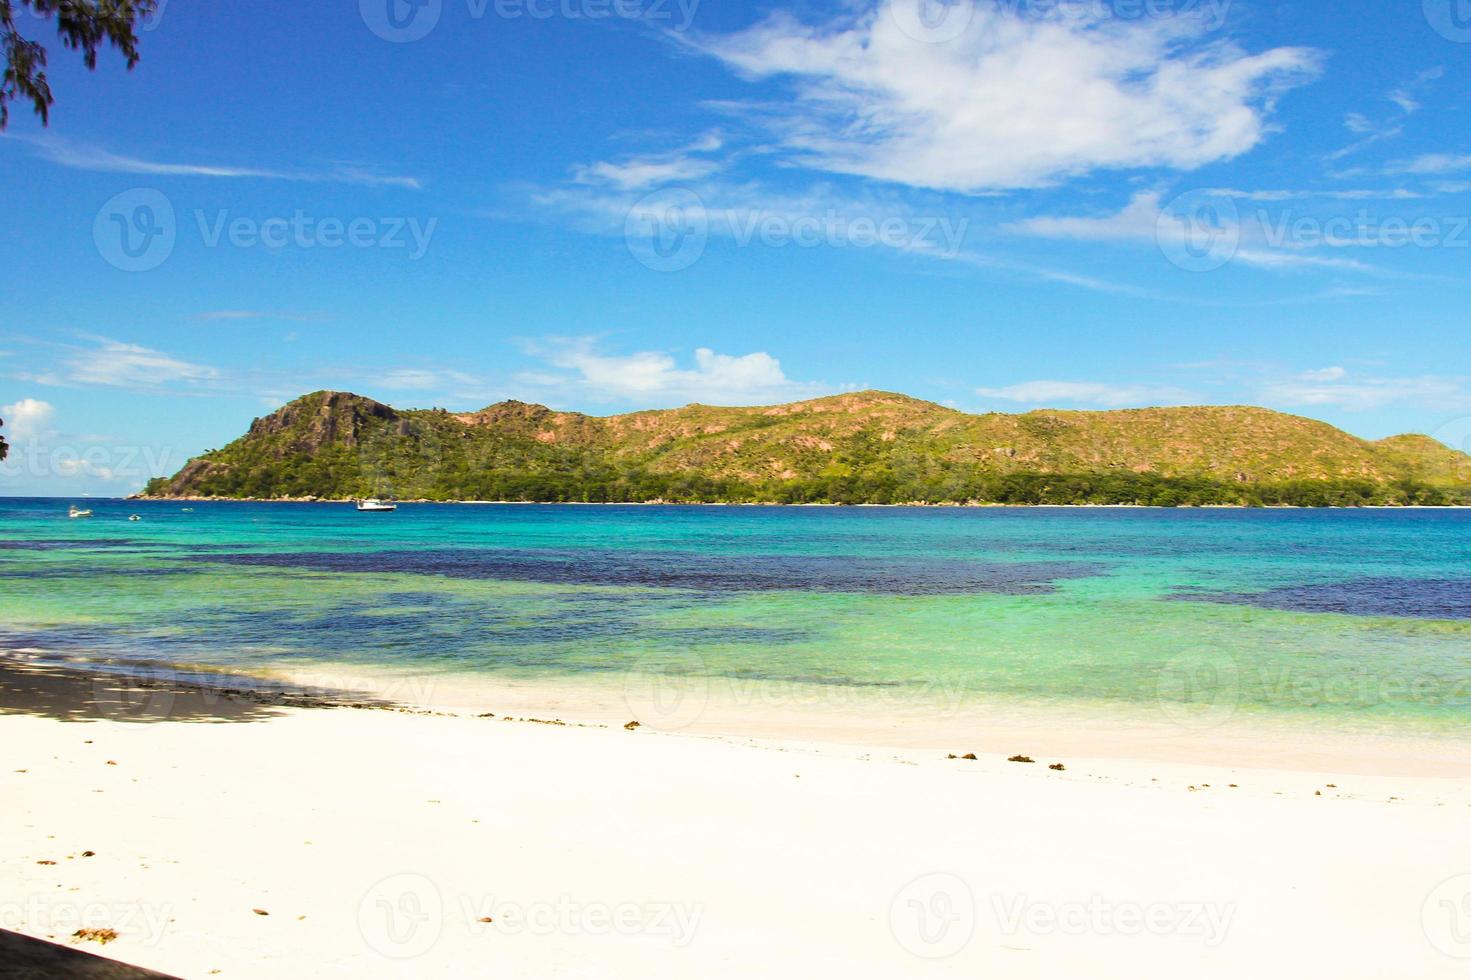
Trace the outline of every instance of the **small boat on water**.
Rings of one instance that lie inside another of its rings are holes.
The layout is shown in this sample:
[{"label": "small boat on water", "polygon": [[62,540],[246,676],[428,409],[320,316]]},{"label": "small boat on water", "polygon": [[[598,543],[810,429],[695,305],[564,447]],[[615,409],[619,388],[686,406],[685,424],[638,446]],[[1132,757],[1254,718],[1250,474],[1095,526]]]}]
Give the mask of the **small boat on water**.
[{"label": "small boat on water", "polygon": [[93,514],[92,509],[81,509],[74,505],[70,505],[68,516],[73,519],[80,518],[90,518]]},{"label": "small boat on water", "polygon": [[358,512],[390,512],[396,510],[396,503],[373,498],[368,498],[357,501],[356,508]]},{"label": "small boat on water", "polygon": [[128,517],[128,521],[140,521],[141,519],[140,515],[136,514],[133,514]]}]

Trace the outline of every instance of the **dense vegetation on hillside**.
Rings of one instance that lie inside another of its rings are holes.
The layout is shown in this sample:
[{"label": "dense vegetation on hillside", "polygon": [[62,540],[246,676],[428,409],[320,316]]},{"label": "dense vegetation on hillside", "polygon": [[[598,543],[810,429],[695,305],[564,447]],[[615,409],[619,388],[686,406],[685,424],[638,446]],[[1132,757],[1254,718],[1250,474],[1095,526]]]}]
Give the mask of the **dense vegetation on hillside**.
[{"label": "dense vegetation on hillside", "polygon": [[599,418],[511,401],[459,416],[442,410],[397,410],[358,395],[317,391],[252,424],[247,435],[191,461],[176,476],[150,482],[148,495],[283,498],[390,495],[405,499],[623,502],[662,501],[814,503],[906,503],[1339,505],[1471,503],[1471,459],[1423,436],[1400,436],[1378,442],[1363,441],[1321,422],[1255,408],[1221,407],[971,415],[891,393],[862,392],[773,407],[723,408],[700,406]]}]

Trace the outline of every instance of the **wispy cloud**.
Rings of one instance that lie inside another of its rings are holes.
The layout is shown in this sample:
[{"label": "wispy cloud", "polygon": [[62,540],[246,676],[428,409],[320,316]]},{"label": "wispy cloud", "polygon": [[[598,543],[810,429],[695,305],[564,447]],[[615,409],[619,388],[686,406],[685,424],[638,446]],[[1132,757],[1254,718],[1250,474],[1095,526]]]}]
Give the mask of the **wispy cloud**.
[{"label": "wispy cloud", "polygon": [[106,338],[93,338],[93,346],[64,345],[59,368],[24,376],[28,380],[50,385],[69,386],[98,386],[145,390],[162,390],[177,386],[196,386],[217,380],[222,376],[216,368],[190,362],[150,348]]},{"label": "wispy cloud", "polygon": [[532,189],[531,197],[539,213],[566,216],[591,233],[626,236],[630,226],[656,228],[668,223],[671,202],[684,205],[683,221],[695,220],[702,235],[734,242],[737,246],[801,248],[828,245],[849,249],[868,248],[1113,294],[1143,294],[1147,292],[1108,280],[964,248],[971,222],[967,209],[938,195],[887,188],[840,194],[828,181],[794,191],[778,190],[754,179],[740,182],[718,178],[659,186],[677,190],[679,198],[648,194],[649,186],[630,190],[611,180],[595,180],[589,167],[577,169],[578,180],[560,187]]},{"label": "wispy cloud", "polygon": [[1392,162],[1386,167],[1384,172],[1390,174],[1416,175],[1420,176],[1453,174],[1471,170],[1471,154],[1438,153]]},{"label": "wispy cloud", "polygon": [[1037,380],[996,388],[978,387],[975,392],[983,397],[1037,406],[1070,405],[1086,405],[1113,408],[1187,404],[1199,401],[1199,396],[1178,387],[1165,385]]},{"label": "wispy cloud", "polygon": [[1421,200],[1428,196],[1425,192],[1399,187],[1386,188],[1318,189],[1309,188],[1244,190],[1229,188],[1211,188],[1206,193],[1247,201],[1267,203],[1302,201]]},{"label": "wispy cloud", "polygon": [[[1229,252],[1221,253],[1226,260],[1268,270],[1286,271],[1308,269],[1332,270],[1377,275],[1398,275],[1377,266],[1341,255],[1313,254],[1319,248],[1376,245],[1372,229],[1362,230],[1345,242],[1321,233],[1308,244],[1296,242],[1265,210],[1244,213],[1235,207],[1234,191],[1224,189],[1203,191],[1187,200],[1197,206],[1214,201],[1222,206],[1216,210],[1213,232],[1218,241],[1230,244]],[[1078,216],[1041,216],[1006,225],[1006,230],[1039,237],[1082,241],[1151,243],[1171,247],[1188,245],[1199,215],[1187,214],[1185,223],[1172,220],[1171,204],[1163,203],[1163,195],[1156,191],[1138,192],[1124,207],[1117,211]]]},{"label": "wispy cloud", "polygon": [[1408,115],[1413,114],[1421,109],[1421,100],[1435,84],[1445,76],[1445,69],[1439,65],[1424,70],[1417,74],[1415,78],[1388,93],[1386,97]]},{"label": "wispy cloud", "polygon": [[416,177],[381,174],[355,165],[339,164],[313,170],[285,170],[229,165],[168,162],[152,160],[115,153],[100,148],[49,137],[7,136],[27,144],[42,158],[68,168],[96,172],[162,176],[241,179],[246,178],[307,182],[326,182],[381,187],[394,187],[417,190],[423,186]]},{"label": "wispy cloud", "polygon": [[663,153],[655,153],[629,156],[616,161],[600,161],[574,169],[574,180],[581,183],[607,184],[622,190],[635,190],[677,182],[694,181],[714,173],[723,167],[723,162],[707,156],[723,148],[724,142],[718,133],[711,132],[680,148]]},{"label": "wispy cloud", "polygon": [[287,311],[240,310],[221,310],[203,311],[194,315],[193,319],[207,322],[230,321],[243,321],[261,319],[282,320],[296,322],[320,322],[328,319],[325,315]]},{"label": "wispy cloud", "polygon": [[1346,158],[1376,144],[1395,139],[1403,134],[1405,122],[1421,109],[1423,96],[1433,84],[1444,76],[1444,68],[1434,67],[1421,72],[1412,80],[1388,92],[1384,97],[1398,109],[1385,117],[1374,118],[1362,112],[1350,112],[1344,118],[1344,127],[1360,139],[1329,154],[1324,158],[1331,162]]},{"label": "wispy cloud", "polygon": [[1368,411],[1396,404],[1414,405],[1442,411],[1471,411],[1471,391],[1465,379],[1440,376],[1396,377],[1358,376],[1338,367],[1303,372],[1291,377],[1266,383],[1258,389],[1257,399],[1268,405],[1292,407],[1328,407],[1350,412]]},{"label": "wispy cloud", "polygon": [[1139,192],[1119,211],[1083,216],[1040,216],[1012,223],[1006,226],[1006,230],[1038,237],[1090,241],[1134,241],[1153,240],[1156,236],[1162,210],[1162,195],[1156,191]]},{"label": "wispy cloud", "polygon": [[396,368],[388,371],[374,381],[377,386],[391,390],[422,392],[435,392],[458,388],[475,388],[485,384],[483,379],[463,371],[440,368]]}]

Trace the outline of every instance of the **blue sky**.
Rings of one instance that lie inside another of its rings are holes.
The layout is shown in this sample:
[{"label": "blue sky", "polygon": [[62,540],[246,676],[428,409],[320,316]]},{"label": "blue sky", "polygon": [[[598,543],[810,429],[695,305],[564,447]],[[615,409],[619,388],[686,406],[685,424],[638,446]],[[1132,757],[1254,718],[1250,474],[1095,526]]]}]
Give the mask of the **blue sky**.
[{"label": "blue sky", "polygon": [[687,403],[757,404],[876,386],[974,411],[1248,402],[1324,419],[1368,438],[1423,430],[1460,446],[1471,434],[1471,369],[1465,300],[1471,267],[1471,9],[1461,0],[1266,3],[1258,0],[894,0],[881,4],[752,4],[711,0],[385,0],[330,4],[167,2],[142,34],[142,62],[131,74],[107,54],[92,74],[34,18],[21,23],[50,44],[56,106],[48,129],[17,105],[1,141],[0,254],[0,409],[16,458],[0,467],[0,493],[120,494],[241,433],[251,418],[315,388],[349,389],[404,407],[475,408],[510,396],[598,414]]}]

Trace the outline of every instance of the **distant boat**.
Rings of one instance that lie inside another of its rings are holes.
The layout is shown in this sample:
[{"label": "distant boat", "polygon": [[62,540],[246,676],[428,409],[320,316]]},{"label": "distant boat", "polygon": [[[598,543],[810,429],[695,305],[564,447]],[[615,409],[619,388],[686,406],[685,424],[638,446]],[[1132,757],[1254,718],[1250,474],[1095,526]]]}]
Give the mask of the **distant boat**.
[{"label": "distant boat", "polygon": [[189,507],[185,507],[180,510],[185,513],[192,513],[195,508]]},{"label": "distant boat", "polygon": [[136,514],[133,514],[128,517],[128,521],[140,521],[141,519],[140,515]]},{"label": "distant boat", "polygon": [[388,512],[396,510],[396,503],[388,502],[373,498],[359,500],[356,505],[357,512]]},{"label": "distant boat", "polygon": [[69,518],[75,519],[78,518],[87,518],[91,517],[93,513],[91,509],[81,509],[74,505],[69,507]]}]

